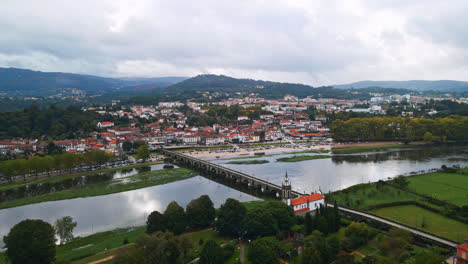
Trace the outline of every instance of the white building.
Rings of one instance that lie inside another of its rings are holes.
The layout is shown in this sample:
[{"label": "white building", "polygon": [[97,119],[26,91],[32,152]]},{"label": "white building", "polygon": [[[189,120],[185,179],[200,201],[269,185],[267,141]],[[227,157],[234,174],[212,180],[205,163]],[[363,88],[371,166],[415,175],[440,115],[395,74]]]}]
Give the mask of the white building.
[{"label": "white building", "polygon": [[314,211],[319,208],[321,204],[323,207],[325,202],[325,198],[322,194],[318,193],[314,193],[316,194],[313,194],[290,200],[288,200],[288,204],[289,206],[293,206],[294,212],[297,213],[305,211]]}]

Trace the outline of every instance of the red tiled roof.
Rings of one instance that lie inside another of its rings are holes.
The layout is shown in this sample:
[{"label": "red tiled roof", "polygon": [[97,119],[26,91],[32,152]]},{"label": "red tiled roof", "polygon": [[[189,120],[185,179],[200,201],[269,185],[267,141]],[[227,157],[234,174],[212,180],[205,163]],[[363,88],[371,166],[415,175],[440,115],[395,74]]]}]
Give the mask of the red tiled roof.
[{"label": "red tiled roof", "polygon": [[291,200],[291,203],[293,206],[301,204],[308,202],[310,202],[323,199],[325,198],[322,194],[318,193],[314,193],[316,194],[306,195],[308,196],[302,196],[302,197]]},{"label": "red tiled roof", "polygon": [[467,250],[468,252],[468,244],[461,244],[456,247],[460,249]]}]

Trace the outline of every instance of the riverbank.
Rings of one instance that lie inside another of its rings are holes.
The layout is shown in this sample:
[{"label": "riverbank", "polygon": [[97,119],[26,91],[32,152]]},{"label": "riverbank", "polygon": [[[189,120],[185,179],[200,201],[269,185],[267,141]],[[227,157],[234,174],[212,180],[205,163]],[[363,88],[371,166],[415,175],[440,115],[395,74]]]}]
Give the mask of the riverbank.
[{"label": "riverbank", "polygon": [[80,188],[73,188],[62,191],[49,193],[47,194],[19,199],[6,202],[0,204],[0,209],[8,208],[49,201],[54,201],[103,195],[128,191],[148,187],[188,179],[199,174],[186,168],[177,168],[175,169],[164,169],[140,173],[131,176],[114,179],[110,181],[87,185]]},{"label": "riverbank", "polygon": [[[221,159],[219,160],[228,159],[233,159],[258,158],[264,156],[279,155],[283,154],[306,153],[312,153],[329,152],[332,145],[323,145],[315,146],[303,144],[291,145],[293,144],[284,144],[279,145],[257,146],[252,146],[248,148],[242,148],[246,146],[241,146],[236,152],[232,152],[232,150],[227,151],[223,151],[195,150],[186,151],[185,154],[201,159]],[[255,153],[260,153],[263,155],[255,155]]]},{"label": "riverbank", "polygon": [[267,160],[243,160],[245,161],[239,160],[241,161],[231,161],[226,164],[243,165],[249,165],[262,164],[269,163],[269,161]]},{"label": "riverbank", "polygon": [[66,174],[49,178],[37,179],[38,180],[33,179],[29,181],[18,183],[11,183],[0,185],[0,191],[4,191],[10,189],[26,186],[27,185],[45,183],[51,183],[74,178],[102,173],[114,172],[115,171],[132,169],[137,168],[154,165],[161,164],[164,162],[159,161],[157,162],[142,163],[133,165],[104,169],[72,174]]},{"label": "riverbank", "polygon": [[330,158],[332,156],[324,155],[316,155],[312,156],[298,156],[286,157],[280,158],[275,161],[279,162],[297,162],[309,160],[322,159]]},{"label": "riverbank", "polygon": [[[464,205],[468,205],[468,175],[464,174],[466,170],[461,170],[456,173],[437,172],[411,176],[390,181],[356,185],[340,191],[327,195],[328,200],[336,200],[340,205],[374,213],[378,215],[446,238],[460,242],[468,235],[468,216],[460,209]],[[439,225],[444,222],[453,224],[444,224],[443,229]]]},{"label": "riverbank", "polygon": [[337,144],[332,147],[331,150],[333,154],[350,154],[371,151],[378,151],[390,149],[395,148],[401,148],[416,147],[422,145],[416,143],[408,144],[404,144],[400,142],[369,142],[368,143],[364,143],[342,144]]},{"label": "riverbank", "polygon": [[[56,256],[57,260],[64,261],[69,261],[73,264],[86,264],[90,262],[106,258],[113,255],[121,248],[133,244],[140,235],[144,234],[146,230],[146,226],[122,228],[109,231],[101,232],[82,237],[77,237],[67,244],[57,246]],[[220,243],[225,241],[225,239],[219,236],[212,230],[203,230],[199,231],[191,232],[182,235],[188,236],[193,242],[195,252],[201,252],[201,247],[200,240],[205,241],[212,239]],[[266,201],[252,201],[243,203],[248,209],[252,209],[258,206],[261,206],[267,203]]]}]

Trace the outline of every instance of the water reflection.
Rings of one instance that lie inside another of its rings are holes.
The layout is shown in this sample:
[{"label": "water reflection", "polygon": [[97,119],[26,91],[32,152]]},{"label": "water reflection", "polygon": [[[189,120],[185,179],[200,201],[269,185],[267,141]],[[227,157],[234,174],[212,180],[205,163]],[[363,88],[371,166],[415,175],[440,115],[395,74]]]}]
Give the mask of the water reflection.
[{"label": "water reflection", "polygon": [[204,194],[208,194],[217,208],[228,198],[233,198],[243,201],[257,200],[257,198],[222,185],[200,176],[197,176],[186,180],[125,192],[101,196],[40,203],[0,210],[0,237],[6,235],[12,226],[25,219],[41,219],[50,223],[64,216],[71,216],[79,223],[75,230],[75,235],[81,235],[124,227],[144,224],[147,216],[154,210],[163,211],[169,202],[174,200],[184,207],[192,200]]},{"label": "water reflection", "polygon": [[55,182],[51,182],[35,184],[31,184],[16,188],[4,191],[0,191],[0,203],[23,198],[61,191],[73,188],[81,188],[87,185],[101,183],[110,182],[115,179],[125,178],[140,173],[163,169],[164,164],[156,164],[149,166],[145,166],[129,169],[123,169],[111,172],[104,173],[100,173],[79,177],[67,179]]},{"label": "water reflection", "polygon": [[[218,163],[222,165],[272,182],[277,184],[281,184],[285,172],[287,171],[292,184],[293,189],[302,192],[309,192],[318,191],[327,192],[342,189],[360,183],[374,182],[383,179],[388,179],[402,174],[435,168],[440,168],[443,164],[450,165],[460,164],[462,166],[468,166],[467,157],[468,159],[467,146],[460,147],[442,147],[407,149],[391,150],[383,152],[370,152],[346,155],[332,155],[333,158],[312,160],[288,163],[282,162],[276,162],[277,158],[294,156],[295,154],[279,155],[268,157],[261,157],[258,159],[266,159],[271,163],[251,165],[242,165],[228,164],[229,160],[213,160],[212,162]],[[297,154],[298,155],[309,155],[307,154]]]}]

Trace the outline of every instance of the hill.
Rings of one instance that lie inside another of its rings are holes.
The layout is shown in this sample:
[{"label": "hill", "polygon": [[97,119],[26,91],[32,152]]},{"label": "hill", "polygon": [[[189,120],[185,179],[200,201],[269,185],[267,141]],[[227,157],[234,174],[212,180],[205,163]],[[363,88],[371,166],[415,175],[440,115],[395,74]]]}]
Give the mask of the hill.
[{"label": "hill", "polygon": [[251,93],[255,93],[267,98],[277,98],[282,97],[287,94],[294,95],[300,97],[312,96],[319,97],[329,97],[346,99],[359,97],[360,93],[353,93],[349,91],[337,89],[330,87],[313,87],[308,85],[293,83],[286,83],[247,79],[241,79],[233,78],[228,76],[220,75],[205,74],[194,77],[175,84],[163,89],[159,90],[160,94],[171,96],[181,96],[188,95],[195,97],[205,92],[216,93],[243,93],[247,94]]},{"label": "hill", "polygon": [[418,91],[430,91],[455,92],[459,93],[468,91],[468,82],[461,81],[447,80],[430,81],[422,80],[398,81],[371,81],[367,80],[365,81],[355,82],[350,84],[334,85],[332,86],[339,89],[360,88],[376,87],[387,88],[396,88],[413,90]]},{"label": "hill", "polygon": [[74,89],[86,92],[88,94],[99,94],[112,92],[118,90],[136,90],[160,88],[168,86],[187,78],[181,77],[142,78],[111,78],[88,75],[77,74],[57,72],[45,72],[14,68],[0,68],[0,95],[17,96],[47,96],[62,93],[66,89]]}]

